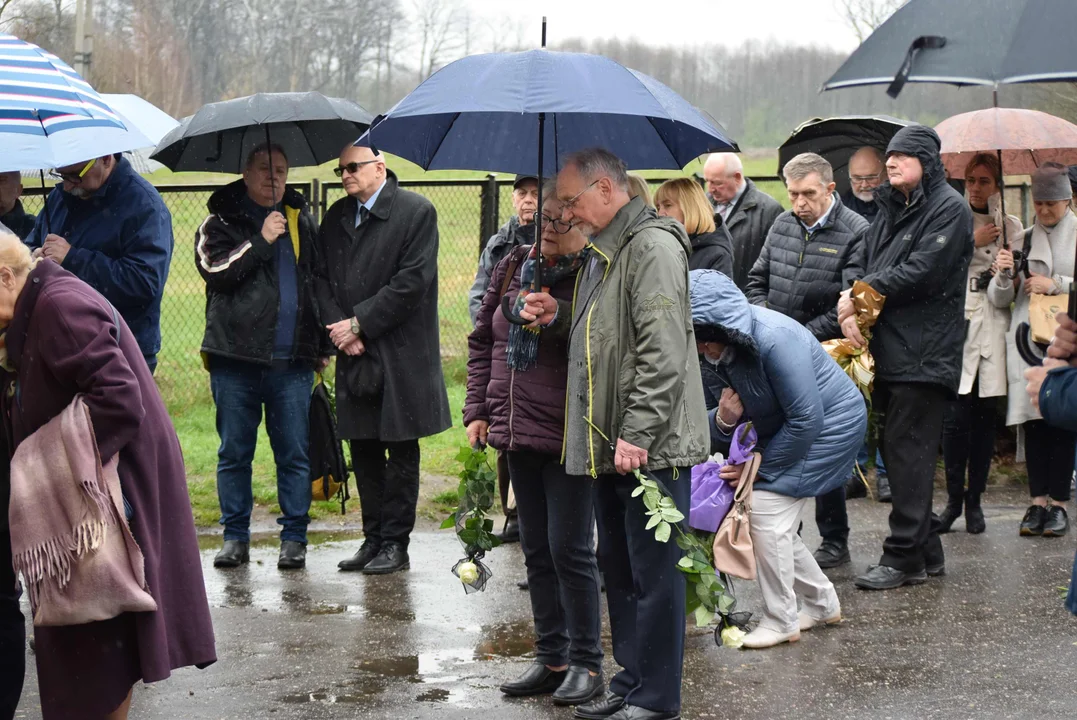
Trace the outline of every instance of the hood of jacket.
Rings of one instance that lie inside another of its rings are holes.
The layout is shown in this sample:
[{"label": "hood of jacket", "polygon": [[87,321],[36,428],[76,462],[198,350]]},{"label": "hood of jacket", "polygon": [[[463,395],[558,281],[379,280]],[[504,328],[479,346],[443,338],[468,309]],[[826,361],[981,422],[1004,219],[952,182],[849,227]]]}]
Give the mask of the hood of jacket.
[{"label": "hood of jacket", "polygon": [[730,278],[717,271],[711,270],[694,270],[689,273],[691,313],[693,328],[716,328],[726,335],[732,345],[757,353],[757,346],[752,334],[753,315],[751,306],[744,295]]},{"label": "hood of jacket", "polygon": [[[243,209],[243,200],[247,194],[247,189],[244,181],[240,179],[228,184],[214,192],[207,203],[208,211],[227,220],[246,214]],[[307,202],[303,195],[291,188],[286,188],[282,201],[282,205],[301,211],[306,208]]]},{"label": "hood of jacket", "polygon": [[[920,184],[910,195],[910,203],[916,194],[927,194],[938,186],[946,183],[945,172],[941,158],[941,139],[931,127],[920,125],[913,125],[902,128],[894,135],[886,150],[887,155],[896,152],[916,157],[922,166],[923,174]],[[889,202],[898,201],[903,208],[906,203],[904,194],[887,182],[876,191],[877,197]]]}]

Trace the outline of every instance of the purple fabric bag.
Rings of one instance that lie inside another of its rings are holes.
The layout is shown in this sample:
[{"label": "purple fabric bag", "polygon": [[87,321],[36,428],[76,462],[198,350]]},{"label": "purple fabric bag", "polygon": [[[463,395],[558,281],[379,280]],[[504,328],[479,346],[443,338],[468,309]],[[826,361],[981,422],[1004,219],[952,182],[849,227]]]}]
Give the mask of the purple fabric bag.
[{"label": "purple fabric bag", "polygon": [[[723,465],[709,461],[693,467],[691,479],[692,488],[689,518],[689,526],[700,531],[715,533],[732,506],[735,490],[719,477],[719,472]],[[738,426],[734,431],[729,455],[724,464],[741,465],[749,459],[757,441],[757,434],[749,422]]]}]

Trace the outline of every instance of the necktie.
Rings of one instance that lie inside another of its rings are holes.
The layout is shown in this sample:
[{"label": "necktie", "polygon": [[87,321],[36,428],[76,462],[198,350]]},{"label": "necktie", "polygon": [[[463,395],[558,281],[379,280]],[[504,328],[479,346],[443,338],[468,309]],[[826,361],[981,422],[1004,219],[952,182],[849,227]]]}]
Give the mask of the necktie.
[{"label": "necktie", "polygon": [[364,224],[367,220],[370,213],[368,209],[365,205],[360,205],[358,213],[359,221],[359,225]]}]

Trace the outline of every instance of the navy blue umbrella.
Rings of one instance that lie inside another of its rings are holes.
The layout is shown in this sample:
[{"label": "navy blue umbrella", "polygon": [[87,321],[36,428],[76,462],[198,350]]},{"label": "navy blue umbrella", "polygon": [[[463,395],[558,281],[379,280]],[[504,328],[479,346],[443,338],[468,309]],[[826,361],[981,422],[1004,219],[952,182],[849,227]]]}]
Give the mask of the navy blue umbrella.
[{"label": "navy blue umbrella", "polygon": [[[560,161],[569,152],[600,146],[616,154],[631,169],[680,169],[703,153],[739,150],[718,123],[662,83],[602,56],[541,50],[473,55],[449,64],[426,80],[374,123],[361,141],[414,162],[427,170],[460,169],[550,175],[560,170]],[[543,121],[542,166],[539,166],[539,124]]]},{"label": "navy blue umbrella", "polygon": [[[427,170],[444,169],[488,170],[539,176],[539,208],[542,204],[542,177],[556,174],[566,153],[600,146],[620,157],[630,169],[680,169],[703,153],[739,150],[719,124],[662,83],[602,56],[541,50],[475,55],[453,62],[430,77],[373,123],[356,145],[371,145],[412,161]],[[520,324],[527,322],[511,313],[507,296],[501,305],[508,320]],[[541,263],[536,263],[534,288],[541,288]]]}]

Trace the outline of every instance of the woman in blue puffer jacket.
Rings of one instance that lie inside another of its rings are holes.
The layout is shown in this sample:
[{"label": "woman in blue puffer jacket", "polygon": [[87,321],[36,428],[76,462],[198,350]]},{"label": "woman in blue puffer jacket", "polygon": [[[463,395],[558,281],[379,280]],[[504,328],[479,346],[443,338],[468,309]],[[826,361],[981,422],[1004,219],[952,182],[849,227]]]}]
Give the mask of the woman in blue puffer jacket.
[{"label": "woman in blue puffer jacket", "polygon": [[[703,385],[708,407],[713,451],[727,452],[735,425],[750,420],[758,434],[762,461],[752,496],[751,533],[765,608],[762,623],[745,638],[744,647],[761,648],[798,640],[801,632],[820,624],[833,624],[841,620],[840,604],[834,588],[796,533],[806,502],[843,484],[866,432],[867,418],[863,397],[854,384],[805,328],[786,316],[751,304],[729,278],[709,269],[690,273],[693,324],[699,351],[708,361],[702,364]],[[734,481],[740,476],[738,467],[723,470],[723,477]],[[797,593],[801,596],[803,610],[797,614]]]}]

